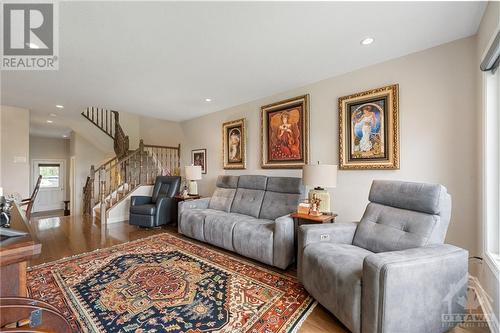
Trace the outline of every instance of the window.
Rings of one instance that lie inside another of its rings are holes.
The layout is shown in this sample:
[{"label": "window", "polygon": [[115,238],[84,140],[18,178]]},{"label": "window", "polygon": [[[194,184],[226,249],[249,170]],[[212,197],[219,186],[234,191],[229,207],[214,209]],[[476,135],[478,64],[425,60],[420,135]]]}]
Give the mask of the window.
[{"label": "window", "polygon": [[42,180],[40,186],[42,188],[56,188],[60,187],[60,165],[58,164],[40,164],[38,165],[39,169],[39,175],[42,175]]},{"label": "window", "polygon": [[485,75],[485,141],[484,153],[485,161],[485,205],[486,203],[485,212],[485,248],[486,252],[494,257],[498,258],[500,251],[500,69],[495,71],[486,72]]}]

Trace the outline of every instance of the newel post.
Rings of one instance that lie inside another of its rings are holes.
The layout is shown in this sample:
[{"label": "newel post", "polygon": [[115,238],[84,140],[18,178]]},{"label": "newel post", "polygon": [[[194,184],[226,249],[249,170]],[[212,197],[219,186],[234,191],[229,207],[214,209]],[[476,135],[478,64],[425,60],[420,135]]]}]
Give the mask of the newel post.
[{"label": "newel post", "polygon": [[181,174],[181,145],[179,142],[177,152],[177,166],[176,175],[180,176]]},{"label": "newel post", "polygon": [[143,158],[144,152],[144,146],[143,139],[140,139],[139,148],[140,163],[139,176],[139,184],[141,185],[143,184],[144,176],[143,172],[144,164]]},{"label": "newel post", "polygon": [[90,172],[90,179],[89,183],[90,189],[86,189],[91,191],[89,196],[90,200],[89,206],[90,205],[88,214],[89,213],[92,214],[92,211],[95,205],[95,191],[94,187],[95,175],[95,166],[93,165],[91,165]]},{"label": "newel post", "polygon": [[106,193],[105,195],[106,187],[106,181],[101,181],[101,185],[100,183],[101,189],[100,212],[100,218],[101,224],[107,223],[106,222]]}]

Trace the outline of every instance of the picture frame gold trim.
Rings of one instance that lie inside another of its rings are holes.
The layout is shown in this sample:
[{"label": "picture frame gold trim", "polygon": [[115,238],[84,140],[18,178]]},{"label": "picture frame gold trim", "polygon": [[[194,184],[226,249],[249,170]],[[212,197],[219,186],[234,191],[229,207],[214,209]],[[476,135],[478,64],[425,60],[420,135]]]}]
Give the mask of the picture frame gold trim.
[{"label": "picture frame gold trim", "polygon": [[[400,167],[400,140],[399,117],[399,84],[394,84],[353,94],[338,98],[339,126],[339,168],[343,170],[398,170]],[[368,103],[381,97],[387,97],[386,115],[387,121],[385,130],[387,131],[387,158],[374,158],[369,160],[359,161],[354,161],[349,159],[350,146],[349,148],[349,134],[348,127],[351,126],[346,123],[351,121],[347,114],[349,105],[354,103],[358,104],[364,102]]]},{"label": "picture frame gold trim", "polygon": [[[303,95],[291,98],[274,103],[262,106],[261,108],[260,123],[261,162],[261,168],[266,169],[298,169],[309,163],[309,104],[310,95],[308,94]],[[286,109],[294,106],[295,105],[302,105],[303,115],[303,124],[301,134],[301,138],[303,138],[302,150],[302,159],[299,161],[288,162],[288,161],[281,162],[273,161],[269,161],[268,156],[268,144],[269,140],[268,135],[267,113]]]},{"label": "picture frame gold trim", "polygon": [[[243,118],[235,120],[222,123],[222,143],[223,169],[246,169],[246,118]],[[228,139],[228,135],[227,130],[235,127],[236,126],[240,126],[241,130],[240,137],[241,163],[229,162]]]}]

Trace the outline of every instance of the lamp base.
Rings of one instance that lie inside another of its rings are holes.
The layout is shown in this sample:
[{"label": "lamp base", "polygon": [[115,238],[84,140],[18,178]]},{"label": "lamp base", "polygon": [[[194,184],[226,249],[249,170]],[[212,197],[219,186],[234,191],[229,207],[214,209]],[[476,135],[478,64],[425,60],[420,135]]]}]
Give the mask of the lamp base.
[{"label": "lamp base", "polygon": [[316,197],[320,199],[321,201],[318,208],[318,211],[323,213],[327,213],[331,212],[330,201],[330,195],[328,191],[324,189],[320,188],[316,188],[314,189],[310,189],[308,197],[310,201],[312,199],[314,194],[316,194]]},{"label": "lamp base", "polygon": [[188,191],[189,195],[198,195],[197,182],[193,180],[191,180],[190,182],[189,180]]}]

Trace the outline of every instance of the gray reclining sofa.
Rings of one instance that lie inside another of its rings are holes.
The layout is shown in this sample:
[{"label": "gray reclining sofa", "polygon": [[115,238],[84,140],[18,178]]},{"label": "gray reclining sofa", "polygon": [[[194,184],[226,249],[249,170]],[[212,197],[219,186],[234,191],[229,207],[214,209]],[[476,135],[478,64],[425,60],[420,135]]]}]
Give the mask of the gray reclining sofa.
[{"label": "gray reclining sofa", "polygon": [[354,333],[433,333],[444,332],[455,326],[465,312],[463,302],[466,298],[468,271],[468,252],[455,246],[443,244],[451,215],[451,197],[442,185],[391,181],[374,181],[369,196],[369,202],[360,223],[336,223],[328,225],[304,225],[300,227],[298,247],[298,276],[309,293],[332,313]]},{"label": "gray reclining sofa", "polygon": [[211,198],[180,202],[178,213],[178,232],[184,235],[235,252],[239,254],[282,269],[286,268],[295,260],[294,245],[294,221],[288,215],[295,211],[304,191],[301,178],[281,177],[270,177],[258,175],[243,175],[241,176],[219,176],[216,184],[217,188]]}]

